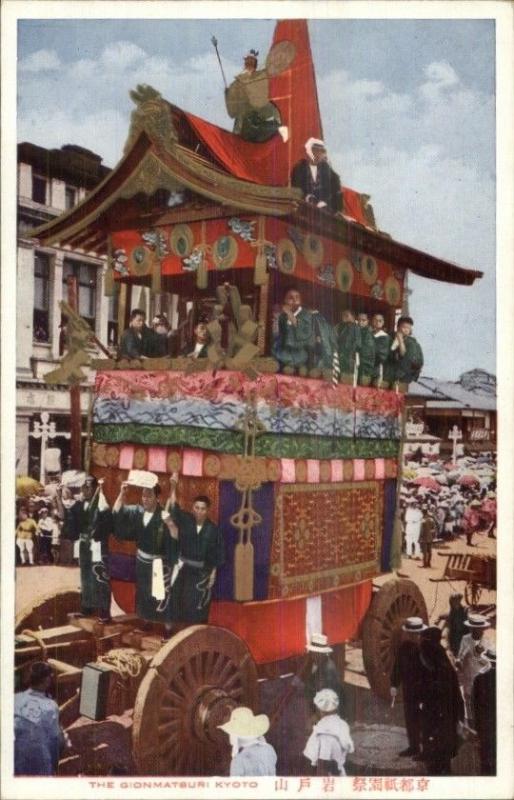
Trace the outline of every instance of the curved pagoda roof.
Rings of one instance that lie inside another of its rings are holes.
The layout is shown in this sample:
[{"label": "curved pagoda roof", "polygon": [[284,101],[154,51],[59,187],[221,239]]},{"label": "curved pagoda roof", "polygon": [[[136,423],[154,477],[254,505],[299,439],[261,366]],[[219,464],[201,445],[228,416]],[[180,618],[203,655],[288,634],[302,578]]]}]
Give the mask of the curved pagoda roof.
[{"label": "curved pagoda roof", "polygon": [[[120,215],[132,224],[160,224],[246,213],[285,217],[298,227],[326,236],[427,278],[468,286],[484,273],[464,268],[401,243],[376,229],[366,206],[369,197],[347,188],[343,189],[345,217],[337,218],[302,201],[300,191],[288,185],[292,166],[304,155],[304,143],[309,137],[322,138],[322,128],[306,20],[286,20],[276,24],[273,45],[286,40],[293,43],[296,54],[290,69],[270,78],[270,98],[279,108],[283,123],[289,127],[289,139],[285,144],[278,135],[266,142],[255,144],[168,103],[152,87],[140,86],[131,95],[136,103],[124,155],[117,165],[83,201],[68,212],[38,228],[32,233],[45,245],[58,245],[100,254],[107,253],[108,235],[119,222]],[[151,196],[162,189],[175,193],[186,189],[201,201],[193,208],[161,208],[141,221],[141,208],[134,198],[140,194]]]}]

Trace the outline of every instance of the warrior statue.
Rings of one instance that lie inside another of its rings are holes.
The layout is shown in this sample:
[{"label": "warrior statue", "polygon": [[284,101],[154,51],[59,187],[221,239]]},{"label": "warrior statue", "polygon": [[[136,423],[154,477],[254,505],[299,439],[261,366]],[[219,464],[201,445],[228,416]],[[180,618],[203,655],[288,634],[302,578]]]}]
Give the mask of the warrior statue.
[{"label": "warrior statue", "polygon": [[269,78],[280,73],[289,67],[294,58],[295,52],[294,46],[289,42],[281,42],[272,48],[266,60],[266,66],[262,69],[258,69],[258,51],[251,49],[244,58],[244,69],[225,90],[225,101],[229,116],[234,119],[233,132],[250,142],[266,142],[278,132],[285,143],[288,138],[288,128],[282,124],[280,112],[276,105],[269,100]]}]

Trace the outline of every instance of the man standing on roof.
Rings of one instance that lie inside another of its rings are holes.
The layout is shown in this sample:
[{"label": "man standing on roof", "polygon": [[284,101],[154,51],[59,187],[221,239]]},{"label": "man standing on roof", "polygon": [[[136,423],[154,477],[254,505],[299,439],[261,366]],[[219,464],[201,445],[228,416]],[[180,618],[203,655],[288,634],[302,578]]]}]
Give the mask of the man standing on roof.
[{"label": "man standing on roof", "polygon": [[244,140],[256,143],[268,141],[277,131],[285,143],[288,138],[288,128],[281,125],[281,118],[279,110],[269,99],[269,77],[267,68],[258,70],[258,51],[251,49],[244,58],[244,69],[225,90],[225,99],[227,111],[230,117],[234,119],[233,132],[241,136]]},{"label": "man standing on roof", "polygon": [[336,213],[342,212],[343,202],[340,177],[330,166],[327,159],[327,151],[323,141],[311,137],[305,144],[307,157],[297,162],[293,168],[291,176],[291,185],[302,190],[304,199],[320,208]]}]

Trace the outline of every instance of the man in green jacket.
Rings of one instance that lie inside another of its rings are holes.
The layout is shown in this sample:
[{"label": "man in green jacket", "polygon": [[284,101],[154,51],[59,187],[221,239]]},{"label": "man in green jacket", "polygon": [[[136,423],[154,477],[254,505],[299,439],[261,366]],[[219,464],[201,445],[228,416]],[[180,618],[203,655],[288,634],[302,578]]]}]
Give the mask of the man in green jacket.
[{"label": "man in green jacket", "polygon": [[361,341],[359,353],[359,359],[358,382],[360,386],[369,386],[372,380],[375,364],[375,340],[372,332],[369,326],[369,321],[368,314],[364,312],[360,312],[357,318],[360,334]]},{"label": "man in green jacket", "polygon": [[385,322],[383,314],[377,313],[372,316],[372,329],[375,347],[375,359],[373,375],[373,385],[379,388],[389,388],[390,383],[394,380],[393,371],[393,365],[391,361],[391,348],[392,340],[390,335],[384,329]]},{"label": "man in green jacket", "polygon": [[401,316],[398,321],[396,334],[391,349],[392,356],[395,363],[395,381],[407,384],[418,379],[424,362],[422,349],[418,342],[412,335],[412,331],[414,323],[412,318],[408,316]]}]

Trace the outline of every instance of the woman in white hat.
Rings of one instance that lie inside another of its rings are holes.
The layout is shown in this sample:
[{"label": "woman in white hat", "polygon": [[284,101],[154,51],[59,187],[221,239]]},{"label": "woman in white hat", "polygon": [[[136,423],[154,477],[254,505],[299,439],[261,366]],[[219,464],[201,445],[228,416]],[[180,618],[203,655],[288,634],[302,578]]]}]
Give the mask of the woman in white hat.
[{"label": "woman in white hat", "polygon": [[246,707],[237,707],[232,712],[229,721],[218,727],[228,734],[232,748],[232,759],[230,767],[230,776],[268,776],[276,774],[277,755],[273,747],[265,741],[264,734],[268,731],[270,724],[268,716],[264,714],[254,715],[251,709]]},{"label": "woman in white hat", "polygon": [[303,753],[304,755],[316,769],[316,775],[333,775],[346,776],[344,767],[347,755],[355,751],[348,724],[338,715],[339,699],[337,693],[330,689],[323,689],[314,696],[314,704],[317,708],[320,719],[314,726]]}]

